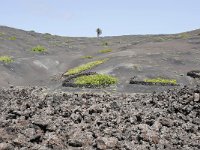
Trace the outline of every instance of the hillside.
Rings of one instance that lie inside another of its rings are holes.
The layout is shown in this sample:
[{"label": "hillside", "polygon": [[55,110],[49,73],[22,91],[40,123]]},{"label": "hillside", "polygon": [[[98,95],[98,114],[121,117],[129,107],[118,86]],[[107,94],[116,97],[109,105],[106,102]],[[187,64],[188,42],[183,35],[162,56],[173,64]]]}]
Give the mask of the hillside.
[{"label": "hillside", "polygon": [[[107,88],[108,91],[117,92],[150,92],[155,90],[160,91],[172,87],[164,86],[155,86],[133,85],[128,84],[130,80],[133,76],[138,80],[143,80],[149,78],[157,78],[157,77],[177,80],[178,84],[192,86],[199,82],[198,80],[188,77],[186,72],[193,70],[198,70],[200,65],[200,30],[170,35],[127,35],[123,36],[95,38],[75,37],[64,37],[48,34],[42,34],[31,31],[25,31],[8,27],[0,26],[0,55],[2,56],[6,55],[12,57],[13,61],[12,63],[6,63],[0,62],[0,85],[3,87],[7,87],[11,85],[18,86],[46,86],[52,89],[63,89],[69,91],[83,90],[82,88],[78,89],[67,87],[62,87],[63,76],[61,77],[63,73],[72,68],[88,62],[109,58],[109,60],[102,64],[87,71],[89,71],[113,75],[119,79],[118,85]],[[39,45],[44,47],[45,51],[41,53],[33,52],[32,48]],[[102,50],[109,50],[111,51],[99,52]]]}]

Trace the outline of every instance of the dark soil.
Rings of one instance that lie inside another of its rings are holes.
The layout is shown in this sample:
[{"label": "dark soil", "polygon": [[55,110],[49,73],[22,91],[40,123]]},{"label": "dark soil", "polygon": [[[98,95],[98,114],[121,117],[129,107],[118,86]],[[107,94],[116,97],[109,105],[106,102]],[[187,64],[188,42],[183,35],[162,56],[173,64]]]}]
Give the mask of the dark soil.
[{"label": "dark soil", "polygon": [[[9,87],[10,85],[19,86],[45,86],[52,89],[62,89],[65,91],[74,90],[74,85],[70,84],[71,88],[62,86],[62,80],[60,80],[60,76],[70,69],[89,62],[109,58],[106,62],[87,71],[92,72],[108,74],[117,77],[119,81],[114,90],[117,92],[130,93],[136,92],[143,93],[147,93],[155,91],[163,91],[171,87],[163,86],[147,86],[143,85],[129,84],[130,79],[134,76],[136,76],[138,81],[142,81],[147,78],[155,78],[159,77],[163,78],[176,79],[178,84],[182,85],[193,86],[200,84],[197,80],[187,76],[187,72],[194,70],[200,70],[199,65],[200,67],[200,30],[196,30],[185,33],[186,37],[182,38],[182,34],[160,35],[126,35],[122,36],[94,38],[80,37],[63,37],[46,33],[46,34],[37,33],[33,31],[27,31],[1,26],[0,27],[0,33],[4,33],[0,35],[0,57],[5,55],[13,57],[14,62],[7,64],[0,62],[0,87]],[[32,48],[38,45],[40,45],[46,48],[46,53],[36,53],[32,51]],[[112,52],[100,54],[99,51],[105,49],[111,49]],[[94,59],[83,59],[84,56],[92,56]],[[16,40],[9,40],[10,37],[16,37]],[[76,87],[77,91],[81,91]]]},{"label": "dark soil", "polygon": [[148,149],[152,150],[156,149],[161,150],[175,150],[179,149],[188,150],[200,150],[200,86],[193,89],[185,87],[179,90],[175,89],[160,93],[125,95],[117,95],[113,96],[109,95],[93,94],[69,94],[62,92],[52,92],[45,88],[29,87],[31,88],[20,88],[12,87],[12,88],[0,90],[0,150],[48,150],[52,149],[59,150],[69,149],[76,150],[88,150],[97,149],[101,150],[111,149],[115,150],[119,149],[130,150],[143,150]]}]

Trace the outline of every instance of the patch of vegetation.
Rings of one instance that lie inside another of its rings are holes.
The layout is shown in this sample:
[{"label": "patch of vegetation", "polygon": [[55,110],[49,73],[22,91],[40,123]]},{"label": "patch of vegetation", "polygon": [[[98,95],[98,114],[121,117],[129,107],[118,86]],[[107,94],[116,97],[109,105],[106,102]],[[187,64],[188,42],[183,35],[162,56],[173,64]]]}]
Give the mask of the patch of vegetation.
[{"label": "patch of vegetation", "polygon": [[13,41],[17,39],[15,36],[11,36],[13,37],[8,37],[10,38],[8,39]]},{"label": "patch of vegetation", "polygon": [[87,55],[86,56],[82,56],[81,58],[86,59],[92,59],[93,57],[94,56]]},{"label": "patch of vegetation", "polygon": [[118,79],[112,76],[103,74],[94,74],[96,75],[82,76],[75,79],[74,83],[78,85],[84,85],[99,86],[106,86],[110,85],[115,84],[118,82]]},{"label": "patch of vegetation", "polygon": [[83,72],[83,71],[88,70],[94,67],[103,63],[107,61],[109,59],[102,59],[104,60],[99,60],[87,63],[74,68],[69,70],[64,74],[65,76],[72,75]]},{"label": "patch of vegetation", "polygon": [[174,79],[167,79],[159,78],[155,78],[153,79],[145,79],[144,82],[155,83],[161,83],[168,84],[172,84],[176,85],[177,83],[178,82]]},{"label": "patch of vegetation", "polygon": [[10,63],[14,61],[10,56],[0,56],[0,62],[6,63],[6,64]]},{"label": "patch of vegetation", "polygon": [[46,51],[46,48],[40,45],[38,45],[34,47],[33,46],[32,51],[40,53]]},{"label": "patch of vegetation", "polygon": [[112,52],[112,49],[103,49],[105,50],[100,50],[99,53],[107,53]]}]

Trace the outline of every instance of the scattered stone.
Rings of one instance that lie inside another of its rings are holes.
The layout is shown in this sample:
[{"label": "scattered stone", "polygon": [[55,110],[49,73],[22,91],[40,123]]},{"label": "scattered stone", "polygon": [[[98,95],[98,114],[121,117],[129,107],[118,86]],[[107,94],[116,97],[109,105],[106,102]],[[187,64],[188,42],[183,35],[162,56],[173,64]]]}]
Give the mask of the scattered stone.
[{"label": "scattered stone", "polygon": [[44,92],[43,88],[34,87],[26,88],[18,88],[0,89],[0,150],[29,149],[49,150],[54,149],[75,149],[79,150],[84,149],[97,149],[101,150],[114,149],[125,149],[129,150],[136,149],[140,150],[145,149],[192,149],[199,150],[200,120],[199,116],[200,105],[199,100],[200,86],[193,88],[184,87],[181,89],[173,89],[161,93],[143,94],[136,94],[132,96],[123,94],[114,96],[110,95],[103,95],[91,93],[83,94],[52,93]]},{"label": "scattered stone", "polygon": [[187,76],[189,76],[193,78],[200,78],[200,70],[191,70],[193,71],[189,71],[187,74]]},{"label": "scattered stone", "polygon": [[0,143],[0,150],[14,150],[14,146],[10,145],[12,144],[6,143]]},{"label": "scattered stone", "polygon": [[170,127],[174,124],[173,123],[172,120],[165,118],[160,118],[160,122],[163,126]]},{"label": "scattered stone", "polygon": [[105,150],[106,148],[106,143],[105,142],[102,138],[98,138],[96,141],[97,148],[101,150]]},{"label": "scattered stone", "polygon": [[194,101],[196,102],[200,100],[200,98],[199,93],[194,93]]},{"label": "scattered stone", "polygon": [[12,85],[10,85],[10,88],[14,88],[14,86]]},{"label": "scattered stone", "polygon": [[114,137],[107,138],[105,137],[101,137],[103,138],[99,138],[96,140],[97,148],[102,150],[109,149],[115,149],[117,146],[118,139]]},{"label": "scattered stone", "polygon": [[75,139],[70,139],[68,140],[69,146],[76,147],[82,147],[83,144],[81,144],[83,143]]}]

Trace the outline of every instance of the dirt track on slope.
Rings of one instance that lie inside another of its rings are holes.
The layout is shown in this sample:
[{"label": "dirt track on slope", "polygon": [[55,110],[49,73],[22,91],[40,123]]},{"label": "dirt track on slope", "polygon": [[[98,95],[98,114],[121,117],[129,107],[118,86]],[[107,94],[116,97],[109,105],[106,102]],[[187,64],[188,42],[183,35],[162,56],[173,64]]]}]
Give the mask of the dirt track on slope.
[{"label": "dirt track on slope", "polygon": [[3,150],[39,150],[48,150],[52,149],[61,150],[67,149],[74,150],[111,149],[115,150],[119,149],[130,150],[143,150],[147,149],[170,150],[174,149],[189,150],[200,150],[200,101],[199,96],[200,92],[200,88],[190,89],[185,87],[180,90],[171,90],[161,93],[125,95],[116,95],[114,96],[102,94],[69,94],[61,92],[52,92],[45,88],[33,87],[26,88],[20,87],[14,87],[7,89],[0,89],[0,149]]}]

